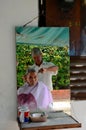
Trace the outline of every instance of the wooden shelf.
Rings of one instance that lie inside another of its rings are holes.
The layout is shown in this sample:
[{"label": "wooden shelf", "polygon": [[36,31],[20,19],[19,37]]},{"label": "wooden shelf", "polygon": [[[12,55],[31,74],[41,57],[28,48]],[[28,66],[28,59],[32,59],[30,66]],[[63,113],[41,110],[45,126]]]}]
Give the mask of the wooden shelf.
[{"label": "wooden shelf", "polygon": [[40,122],[42,123],[38,122],[24,123],[22,123],[20,124],[21,130],[44,130],[57,129],[72,128],[77,128],[81,127],[81,123],[80,123],[75,119],[71,116],[67,114],[62,111],[58,111],[56,112],[52,112],[48,113],[48,118],[46,122]]}]

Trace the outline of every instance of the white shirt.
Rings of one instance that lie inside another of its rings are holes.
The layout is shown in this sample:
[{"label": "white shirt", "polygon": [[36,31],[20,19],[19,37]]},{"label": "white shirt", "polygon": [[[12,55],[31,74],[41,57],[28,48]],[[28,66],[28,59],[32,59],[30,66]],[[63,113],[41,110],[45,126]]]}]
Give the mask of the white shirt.
[{"label": "white shirt", "polygon": [[[56,73],[51,71],[48,71],[44,73],[38,73],[38,80],[41,81],[46,84],[46,85],[50,91],[53,90],[52,81],[52,76],[57,74],[57,71]],[[43,63],[39,66],[38,66],[35,64],[31,66],[36,70],[37,73],[41,68],[46,68],[50,67],[55,66],[53,63],[49,62],[44,62],[43,60]]]}]

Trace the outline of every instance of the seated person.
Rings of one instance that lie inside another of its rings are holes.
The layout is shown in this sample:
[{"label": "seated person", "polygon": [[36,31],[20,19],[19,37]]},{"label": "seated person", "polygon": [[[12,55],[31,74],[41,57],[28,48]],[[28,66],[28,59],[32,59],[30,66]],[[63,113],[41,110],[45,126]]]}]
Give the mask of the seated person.
[{"label": "seated person", "polygon": [[49,108],[49,111],[52,107],[52,104],[53,102],[51,94],[49,90],[48,91],[48,87],[43,83],[44,82],[38,81],[38,76],[36,71],[34,70],[36,69],[30,68],[29,68],[26,75],[26,82],[23,86],[19,88],[17,92],[18,98],[18,107],[23,106],[29,106],[27,107],[31,110],[29,111],[42,110],[48,110]]}]

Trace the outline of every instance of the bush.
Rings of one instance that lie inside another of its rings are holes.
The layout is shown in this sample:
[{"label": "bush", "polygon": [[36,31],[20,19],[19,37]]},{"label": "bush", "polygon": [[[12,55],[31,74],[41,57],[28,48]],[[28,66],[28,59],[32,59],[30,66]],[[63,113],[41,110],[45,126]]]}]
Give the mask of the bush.
[{"label": "bush", "polygon": [[[59,70],[57,75],[52,77],[52,80],[54,89],[57,89],[68,88],[68,87],[70,83],[70,58],[68,54],[68,48],[67,46],[63,47],[49,46],[40,46],[38,47],[42,50],[43,54],[43,58],[45,61],[52,62],[57,66],[58,66]],[[26,72],[27,68],[34,63],[33,62],[31,55],[31,51],[34,46],[33,45],[21,44],[17,44],[16,47],[16,57],[19,63],[17,67],[17,85],[18,87],[22,86],[24,82],[22,77],[23,77]]]}]

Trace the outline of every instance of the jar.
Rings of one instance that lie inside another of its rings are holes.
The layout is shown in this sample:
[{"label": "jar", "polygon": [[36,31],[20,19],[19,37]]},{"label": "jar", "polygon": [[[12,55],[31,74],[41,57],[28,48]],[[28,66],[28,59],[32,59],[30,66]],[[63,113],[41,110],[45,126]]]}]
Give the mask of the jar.
[{"label": "jar", "polygon": [[19,122],[24,123],[25,122],[29,122],[30,112],[28,108],[29,107],[21,106],[23,107],[19,107],[18,110],[18,116]]}]

